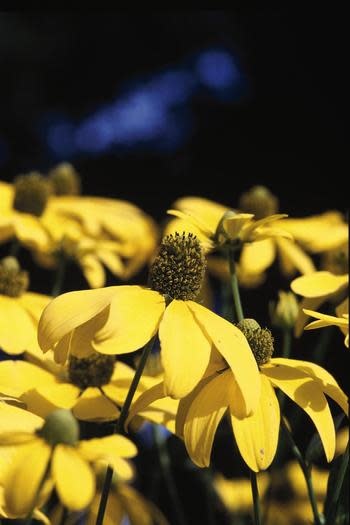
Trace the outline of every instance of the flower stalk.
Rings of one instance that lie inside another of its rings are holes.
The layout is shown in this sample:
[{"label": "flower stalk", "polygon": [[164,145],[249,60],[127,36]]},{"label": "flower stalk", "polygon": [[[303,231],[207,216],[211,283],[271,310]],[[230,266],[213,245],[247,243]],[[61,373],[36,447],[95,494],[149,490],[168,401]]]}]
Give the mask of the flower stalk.
[{"label": "flower stalk", "polygon": [[[154,344],[156,336],[155,336],[144,346],[140,360],[121,411],[120,415],[115,428],[116,433],[122,432],[128,415],[131,404],[148,358]],[[113,468],[108,464],[101,494],[100,502],[96,521],[96,525],[102,525],[106,508],[109,493],[111,486],[113,475]]]}]

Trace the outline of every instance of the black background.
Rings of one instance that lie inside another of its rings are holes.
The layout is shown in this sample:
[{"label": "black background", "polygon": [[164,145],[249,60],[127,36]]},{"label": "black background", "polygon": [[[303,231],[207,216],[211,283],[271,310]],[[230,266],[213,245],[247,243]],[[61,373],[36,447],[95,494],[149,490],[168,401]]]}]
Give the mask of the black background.
[{"label": "black background", "polygon": [[79,157],[73,161],[83,177],[85,192],[130,199],[160,220],[173,199],[181,195],[198,194],[235,206],[240,192],[257,183],[269,185],[280,197],[282,210],[294,215],[305,215],[333,208],[344,210],[347,204],[340,180],[346,174],[345,127],[346,74],[345,13],[340,7],[309,7],[243,8],[238,5],[231,10],[169,11],[93,11],[68,13],[2,12],[0,20],[0,62],[1,70],[0,97],[1,125],[0,134],[9,144],[8,158],[1,168],[1,179],[10,180],[16,174],[33,169],[48,170],[53,162],[43,151],[35,130],[38,119],[47,109],[61,109],[78,118],[95,105],[110,100],[118,86],[129,80],[179,62],[192,53],[209,46],[223,45],[235,50],[248,81],[248,90],[240,102],[227,103],[197,98],[194,103],[195,130],[189,142],[177,151],[167,154],[132,152],[121,155],[113,154],[90,158]]}]

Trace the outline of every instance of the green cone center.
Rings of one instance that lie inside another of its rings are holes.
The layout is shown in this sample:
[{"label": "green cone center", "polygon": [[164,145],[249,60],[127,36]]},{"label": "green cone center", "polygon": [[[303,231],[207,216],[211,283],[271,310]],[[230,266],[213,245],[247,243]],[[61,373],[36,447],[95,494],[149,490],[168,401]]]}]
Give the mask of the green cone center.
[{"label": "green cone center", "polygon": [[18,211],[31,214],[38,217],[42,215],[46,207],[51,190],[49,181],[42,175],[36,172],[33,172],[26,175],[19,176],[14,180],[15,193],[13,205],[13,208]]},{"label": "green cone center", "polygon": [[0,294],[9,296],[10,297],[19,297],[26,292],[29,286],[29,277],[27,271],[22,271],[20,267],[16,258],[9,255],[0,261]]}]

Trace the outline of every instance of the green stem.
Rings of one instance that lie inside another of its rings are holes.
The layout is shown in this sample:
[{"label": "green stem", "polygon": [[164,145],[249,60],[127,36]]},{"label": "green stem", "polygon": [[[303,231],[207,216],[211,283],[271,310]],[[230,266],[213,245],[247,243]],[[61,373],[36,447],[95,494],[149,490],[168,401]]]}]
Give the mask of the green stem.
[{"label": "green stem", "polygon": [[285,422],[282,416],[281,421],[281,426],[285,433],[287,439],[291,447],[292,451],[298,462],[301,468],[306,482],[308,494],[314,518],[315,525],[323,525],[323,520],[322,520],[318,510],[316,499],[313,487],[311,475],[311,466],[307,464],[294,440],[294,439]]},{"label": "green stem", "polygon": [[[153,347],[156,337],[155,335],[144,347],[142,353],[139,363],[132,381],[126,398],[123,405],[116,427],[116,432],[122,432],[133,399],[142,374],[149,355]],[[96,525],[102,525],[112,480],[113,474],[113,468],[109,465],[108,465],[105,477],[96,521]]]},{"label": "green stem", "polygon": [[349,462],[349,442],[343,455],[334,491],[331,500],[328,513],[327,512],[326,523],[328,525],[332,525],[336,522],[336,518],[337,510],[339,502],[339,498],[343,485],[345,477]]},{"label": "green stem", "polygon": [[67,267],[67,260],[65,256],[61,255],[58,259],[58,265],[57,269],[54,283],[52,288],[51,295],[54,297],[58,296],[61,293],[65,276]]},{"label": "green stem", "polygon": [[234,256],[235,251],[229,250],[228,254],[228,258],[230,275],[233,298],[237,319],[238,323],[244,318],[242,306],[240,296],[238,281],[236,271],[236,266]]},{"label": "green stem", "polygon": [[186,521],[182,505],[172,473],[171,468],[171,463],[166,443],[162,436],[158,425],[153,425],[154,440],[156,445],[160,466],[167,489],[172,505],[172,509],[174,513],[175,522],[179,525],[186,525]]},{"label": "green stem", "polygon": [[257,525],[261,525],[261,515],[259,501],[259,496],[256,473],[254,471],[250,470],[250,477],[252,493],[253,498],[254,518],[254,524]]}]

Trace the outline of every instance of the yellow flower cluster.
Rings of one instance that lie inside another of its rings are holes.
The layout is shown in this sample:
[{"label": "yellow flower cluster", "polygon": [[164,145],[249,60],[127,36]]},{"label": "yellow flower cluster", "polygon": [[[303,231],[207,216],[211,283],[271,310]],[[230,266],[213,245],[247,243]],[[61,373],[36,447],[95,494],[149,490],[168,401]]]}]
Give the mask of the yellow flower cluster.
[{"label": "yellow flower cluster", "polygon": [[[327,398],[334,401],[339,414],[348,412],[348,397],[316,353],[310,361],[291,356],[293,331],[297,338],[306,330],[338,325],[348,346],[347,254],[345,248],[348,230],[339,212],[297,219],[278,213],[278,199],[260,185],[242,195],[235,210],[200,197],[185,197],[174,202],[161,242],[157,247],[158,231],[154,221],[133,204],[111,198],[82,196],[79,176],[71,165],[62,163],[45,176],[36,172],[18,177],[13,184],[0,182],[0,242],[9,250],[0,261],[0,345],[3,357],[0,363],[0,517],[48,520],[42,509],[50,509],[54,523],[66,519],[62,505],[70,513],[84,510],[87,523],[121,523],[127,515],[133,524],[167,523],[165,516],[148,500],[128,484],[136,472],[129,460],[137,454],[137,447],[123,432],[135,433],[145,421],[163,426],[183,442],[190,458],[198,467],[209,467],[219,426],[235,442],[240,455],[251,472],[255,513],[259,486],[266,508],[278,517],[274,503],[268,502],[268,484],[282,476],[294,483],[293,467],[278,452],[281,426],[291,443],[300,463],[316,524],[321,512],[312,490],[310,445],[304,459],[293,439],[295,419],[287,398],[295,403],[313,424],[326,461],[331,462],[335,456],[337,428]],[[240,287],[259,287],[268,277],[268,269],[278,257],[284,278],[302,274],[286,286],[292,290],[275,290],[279,298],[270,311],[274,333],[243,312]],[[34,263],[57,270],[57,281],[50,295],[30,292],[30,278],[13,255],[21,247],[31,252]],[[79,265],[91,289],[62,292],[65,264],[71,260]],[[218,472],[214,484],[232,513],[243,513],[250,509],[250,497],[237,501],[229,495],[231,487]],[[115,284],[105,287],[105,267],[116,277],[126,281],[149,263],[148,285]],[[221,307],[214,309],[209,299],[203,304],[203,288],[218,284],[207,276],[221,277]],[[271,468],[271,473],[256,484],[255,474]],[[54,506],[48,504],[54,490],[61,504]],[[223,455],[234,454],[234,447],[227,446]],[[236,490],[247,492],[245,481]],[[133,368],[130,360],[140,349]],[[324,305],[329,309],[323,313],[317,310]],[[329,516],[337,512],[330,504]],[[308,317],[317,318],[306,326]],[[174,497],[175,486],[168,491]]]}]

